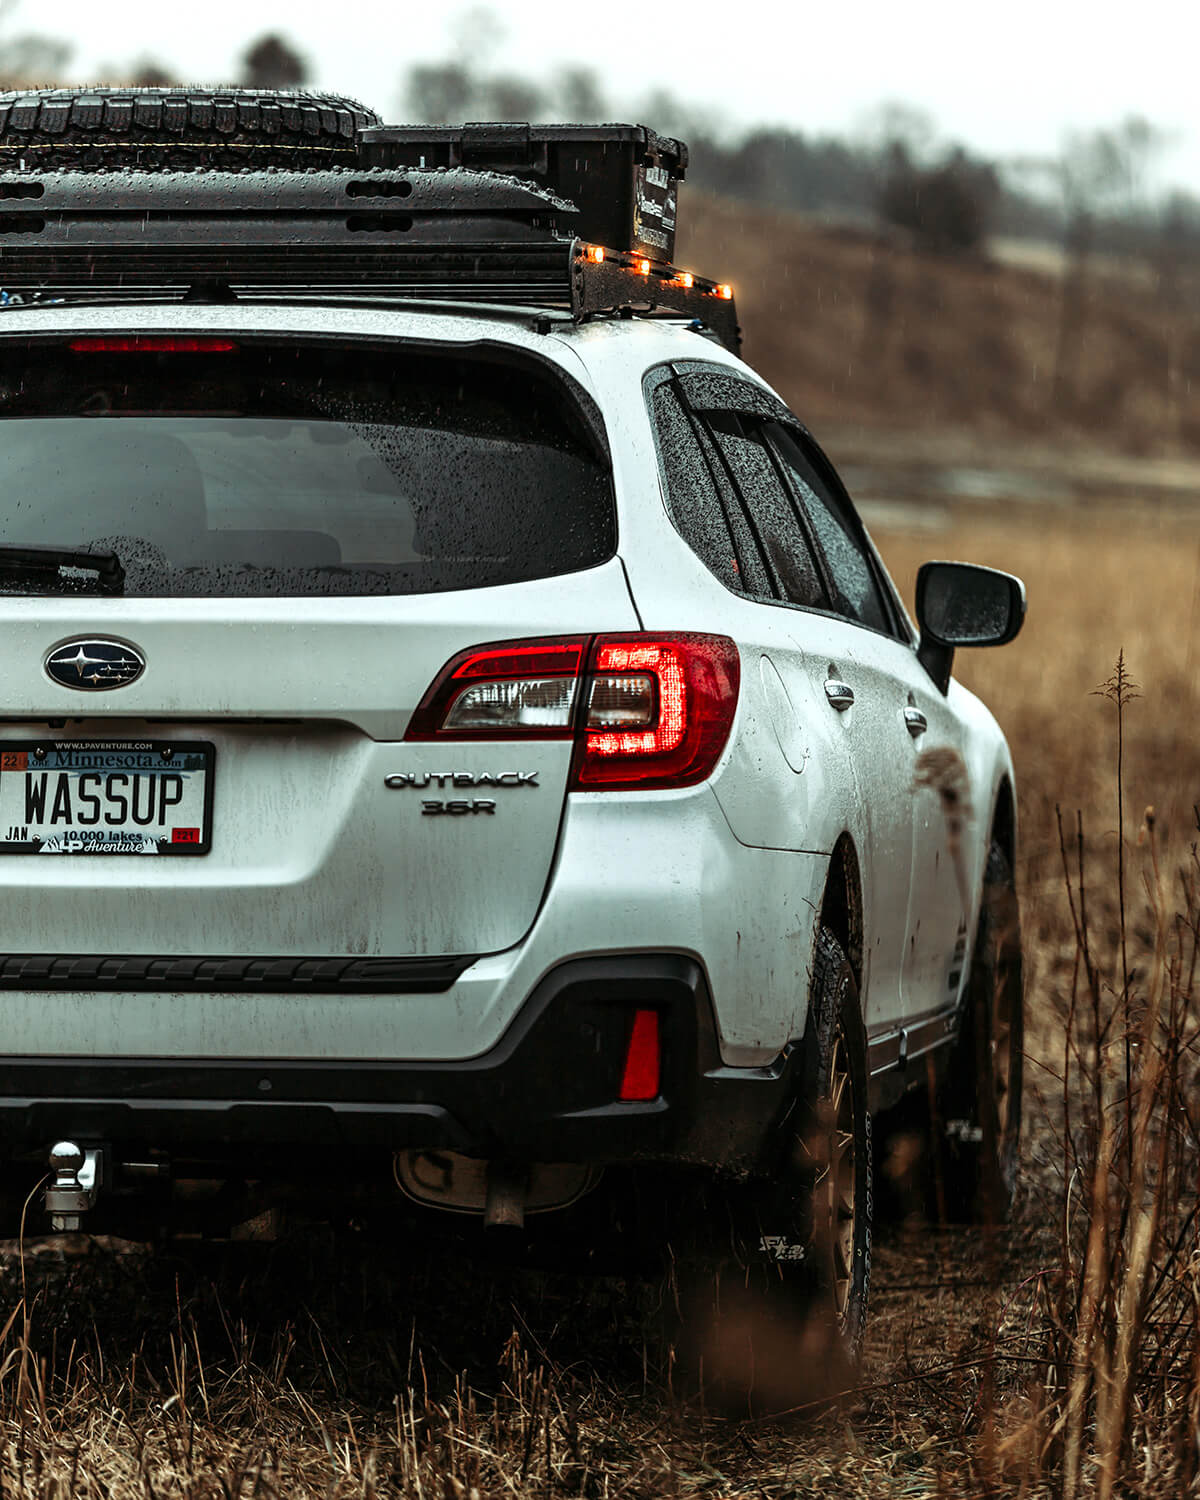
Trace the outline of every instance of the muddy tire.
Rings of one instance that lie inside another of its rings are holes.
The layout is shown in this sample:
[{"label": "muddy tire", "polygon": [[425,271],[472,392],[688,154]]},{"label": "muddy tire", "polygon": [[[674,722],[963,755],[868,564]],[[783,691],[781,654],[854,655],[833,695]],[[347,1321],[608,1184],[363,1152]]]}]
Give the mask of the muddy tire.
[{"label": "muddy tire", "polygon": [[352,100],[329,94],[241,89],[137,88],[50,89],[0,93],[0,167],[11,168],[23,160],[26,167],[55,170],[151,168],[204,168],[229,170],[269,166],[302,169],[354,165],[358,129],[380,123],[377,115]]},{"label": "muddy tire", "polygon": [[857,1363],[865,1330],[870,1273],[873,1208],[872,1124],[867,1105],[866,1041],[857,983],[850,961],[835,936],[823,927],[818,934],[809,1035],[806,1041],[806,1079],[800,1129],[792,1144],[794,1164],[811,1198],[811,1242],[816,1296],[831,1303],[838,1336],[848,1360]]},{"label": "muddy tire", "polygon": [[704,1198],[704,1228],[676,1269],[682,1367],[710,1400],[731,1410],[767,1411],[820,1406],[852,1387],[863,1340],[870,1278],[872,1206],[871,1120],[867,1109],[865,1036],[854,972],[836,936],[822,928],[818,937],[799,1089],[779,1132],[774,1169],[768,1177],[747,1184],[712,1186]]},{"label": "muddy tire", "polygon": [[1022,1107],[1023,1055],[1023,975],[1018,903],[1011,868],[1002,848],[993,843],[988,857],[978,930],[971,965],[960,1032],[942,1092],[939,1113],[944,1134],[943,1160],[945,1217],[952,1221],[998,1223],[1009,1217],[1017,1180]]}]

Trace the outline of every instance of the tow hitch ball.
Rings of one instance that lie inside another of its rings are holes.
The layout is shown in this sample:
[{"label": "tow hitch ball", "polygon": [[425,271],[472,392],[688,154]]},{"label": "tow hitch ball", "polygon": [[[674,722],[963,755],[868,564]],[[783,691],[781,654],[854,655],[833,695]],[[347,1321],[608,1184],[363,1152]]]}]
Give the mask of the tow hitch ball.
[{"label": "tow hitch ball", "polygon": [[102,1154],[99,1148],[83,1148],[70,1141],[60,1141],[50,1149],[49,1166],[54,1176],[44,1195],[44,1207],[50,1218],[52,1231],[73,1232],[82,1229],[82,1215],[92,1208],[102,1181]]}]

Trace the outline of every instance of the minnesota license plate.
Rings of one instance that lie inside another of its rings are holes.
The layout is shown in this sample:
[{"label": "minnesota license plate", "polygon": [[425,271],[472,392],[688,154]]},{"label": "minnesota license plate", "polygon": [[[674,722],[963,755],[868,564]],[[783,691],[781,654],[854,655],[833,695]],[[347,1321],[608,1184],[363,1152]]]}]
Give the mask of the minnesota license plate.
[{"label": "minnesota license plate", "polygon": [[214,748],[211,744],[137,741],[4,741],[0,741],[0,854],[204,855],[210,848]]}]

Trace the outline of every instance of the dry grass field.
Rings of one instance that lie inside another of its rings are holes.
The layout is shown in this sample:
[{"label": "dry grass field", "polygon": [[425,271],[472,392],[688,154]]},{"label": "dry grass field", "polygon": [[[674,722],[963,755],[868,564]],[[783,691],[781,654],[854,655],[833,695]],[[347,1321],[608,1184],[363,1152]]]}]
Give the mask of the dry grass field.
[{"label": "dry grass field", "polygon": [[[1024,575],[1030,590],[1029,624],[1015,646],[959,657],[960,674],[993,704],[1013,743],[1021,783],[1022,853],[1019,872],[1029,959],[1025,1167],[1016,1221],[995,1233],[892,1222],[879,1225],[869,1347],[859,1386],[831,1405],[739,1422],[676,1395],[652,1288],[479,1265],[438,1244],[343,1245],[317,1237],[264,1249],[263,1263],[52,1249],[6,1265],[0,1351],[0,1492],[10,1496],[241,1500],[264,1497],[745,1496],[782,1500],[813,1496],[1185,1495],[1197,1472],[1199,1262],[1196,1223],[1196,807],[1200,797],[1200,531],[1195,513],[1098,505],[1086,511],[952,509],[949,527],[931,538],[876,527],[880,547],[905,587],[929,554],[994,563]],[[1127,985],[1118,899],[1117,706],[1099,690],[1121,654],[1138,692],[1122,708]],[[1068,835],[1075,918],[1065,888],[1056,808]],[[1078,890],[1077,811],[1084,835],[1084,898]],[[1084,914],[1086,959],[1076,933]]]}]

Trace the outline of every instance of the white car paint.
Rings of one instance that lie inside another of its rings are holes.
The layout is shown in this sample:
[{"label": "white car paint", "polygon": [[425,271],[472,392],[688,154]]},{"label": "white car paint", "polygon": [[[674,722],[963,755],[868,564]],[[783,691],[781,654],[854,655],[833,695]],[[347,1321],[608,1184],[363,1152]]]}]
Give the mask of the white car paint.
[{"label": "white car paint", "polygon": [[[212,854],[199,860],[105,861],[0,857],[0,949],[11,952],[483,953],[446,994],[338,996],[7,992],[5,1050],[14,1055],[458,1060],[482,1055],[506,1032],[536,981],[562,960],[592,954],[671,951],[696,956],[709,976],[723,1061],[732,1068],[767,1066],[804,1031],[814,939],[831,851],[848,836],[863,872],[864,1015],[873,1036],[953,1009],[964,974],[961,933],[973,934],[993,805],[1012,764],[987,709],[955,684],[944,699],[916,659],[915,645],[818,612],[759,604],[729,593],[686,546],[666,514],[640,374],[666,360],[701,359],[763,385],[738,359],[677,324],[552,321],[547,335],[525,314],[460,310],[170,306],[23,309],[20,335],[116,330],[292,333],[461,345],[483,341],[524,349],[561,366],[599,403],[611,447],[618,516],[618,558],[570,577],[451,594],[359,599],[53,599],[0,595],[6,666],[0,717],[44,721],[70,711],[40,668],[46,650],[75,634],[110,633],[137,641],[148,661],[141,681],[91,702],[71,733],[102,735],[169,716],[173,732],[216,742],[220,806]],[[492,639],[636,629],[727,633],[741,654],[741,690],[731,741],[708,783],[676,792],[564,792],[569,748],[553,741],[455,748],[456,768],[537,768],[541,785],[517,819],[421,822],[407,793],[385,789],[384,775],[430,771],[446,747],[399,743],[414,704],[455,652]],[[962,754],[973,808],[960,850],[971,908],[965,910],[936,794],[913,788],[919,754],[935,746]],[[839,715],[823,691],[831,674],[854,686],[855,706]],[[929,730],[917,743],[903,724],[909,700],[928,714]]]}]

